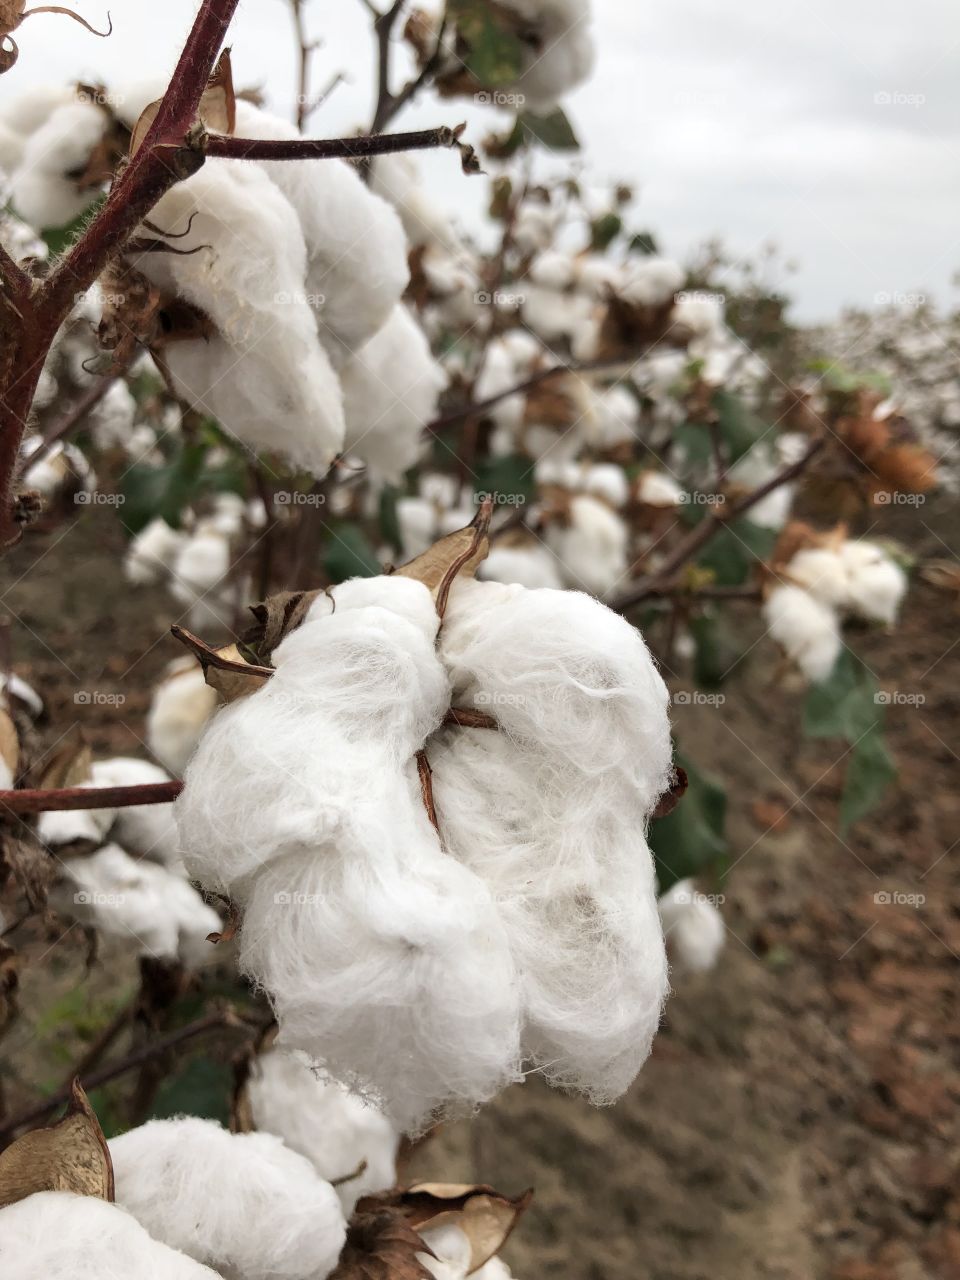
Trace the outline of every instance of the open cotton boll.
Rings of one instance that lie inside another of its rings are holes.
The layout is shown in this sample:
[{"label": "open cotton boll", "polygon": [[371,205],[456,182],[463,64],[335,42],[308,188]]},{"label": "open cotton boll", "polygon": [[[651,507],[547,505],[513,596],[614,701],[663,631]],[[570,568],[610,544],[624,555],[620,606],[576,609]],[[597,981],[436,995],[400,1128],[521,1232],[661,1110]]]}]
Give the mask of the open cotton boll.
[{"label": "open cotton boll", "polygon": [[680,295],[671,314],[671,321],[674,326],[688,331],[694,338],[708,338],[713,336],[724,327],[722,298],[712,295],[691,293]]},{"label": "open cotton boll", "polygon": [[[295,208],[307,248],[306,290],[319,317],[319,336],[337,361],[353,352],[385,324],[409,281],[406,238],[395,208],[366,186],[355,169],[341,160],[316,163],[261,162],[262,169]],[[237,135],[261,138],[295,138],[300,135],[292,125],[241,100],[237,104]]]},{"label": "open cotton boll", "polygon": [[16,210],[27,222],[41,230],[66,226],[81,214],[96,198],[96,189],[80,189],[70,174],[84,171],[91,153],[100,142],[109,123],[108,113],[89,102],[74,101],[56,108],[41,126],[27,137],[20,165],[11,176],[10,183],[12,202]]},{"label": "open cotton boll", "polygon": [[345,1239],[345,1226],[337,1195],[306,1158],[287,1148],[279,1138],[264,1133],[232,1134],[213,1121],[189,1117],[170,1120],[154,1120],[109,1141],[114,1168],[117,1204],[128,1210],[156,1239],[217,1270],[226,1280],[298,1280],[326,1276],[334,1267]]},{"label": "open cotton boll", "polygon": [[217,1280],[217,1273],[180,1252],[153,1238],[128,1211],[97,1197],[77,1195],[66,1191],[41,1191],[0,1209],[0,1271],[6,1280],[135,1280]]},{"label": "open cotton boll", "polygon": [[513,239],[518,249],[525,253],[546,249],[551,243],[561,217],[550,205],[528,202],[521,203],[514,222]]},{"label": "open cotton boll", "polygon": [[438,816],[448,849],[485,880],[494,893],[520,976],[524,1054],[553,1081],[579,1088],[597,1100],[611,1101],[631,1082],[650,1049],[666,987],[666,959],[656,906],[653,865],[643,834],[648,815],[668,780],[671,752],[666,689],[637,630],[583,594],[464,582],[454,586],[439,649],[452,674],[455,704],[494,712],[500,732],[445,727],[428,744]]},{"label": "open cotton boll", "polygon": [[[160,804],[138,805],[119,808],[110,830],[110,835],[130,853],[169,865],[179,862],[178,840],[172,802]],[[91,785],[99,787],[154,785],[169,782],[171,778],[165,770],[147,761],[128,757],[117,757],[93,763],[91,771],[92,775]]]},{"label": "open cotton boll", "polygon": [[792,558],[786,568],[786,577],[823,603],[838,608],[844,607],[847,602],[849,586],[845,563],[836,550],[828,547],[810,547],[799,550]]},{"label": "open cotton boll", "polygon": [[847,608],[867,619],[891,625],[895,622],[907,585],[907,578],[902,569],[877,545],[864,540],[848,540],[839,547],[839,556],[846,570],[847,582]]},{"label": "open cotton boll", "polygon": [[434,504],[423,497],[399,498],[396,505],[396,513],[403,555],[407,561],[426,551],[437,540],[437,510]]},{"label": "open cotton boll", "polygon": [[107,934],[136,942],[140,953],[163,959],[178,959],[192,968],[209,958],[212,948],[205,941],[208,934],[222,928],[219,916],[181,876],[151,862],[134,860],[118,844],[107,845],[88,857],[73,857],[63,863],[64,879],[51,891],[50,900],[55,909]]},{"label": "open cotton boll", "polygon": [[679,505],[686,500],[685,490],[674,478],[664,473],[650,470],[640,473],[637,484],[637,497],[638,501],[649,506],[666,508]]},{"label": "open cotton boll", "polygon": [[181,297],[204,312],[217,327],[214,336],[175,342],[165,352],[175,391],[190,404],[206,412],[251,449],[277,452],[316,475],[323,476],[343,442],[343,415],[339,383],[317,334],[316,319],[306,294],[307,252],[296,211],[266,173],[254,163],[214,160],[166,193],[151,213],[151,222],[184,237],[176,242],[177,254],[144,254],[135,265],[159,288]]},{"label": "open cotton boll", "polygon": [[590,26],[590,6],[587,0],[504,0],[504,8],[515,13],[530,26],[532,37],[524,56],[523,70],[513,86],[523,94],[523,106],[530,111],[544,114],[556,107],[560,98],[585,80],[593,69],[595,53]]},{"label": "open cotton boll", "polygon": [[[350,1214],[360,1196],[394,1186],[399,1135],[381,1112],[337,1083],[319,1078],[304,1055],[272,1049],[253,1059],[246,1087],[255,1129],[277,1135],[293,1150],[308,1158],[321,1176],[332,1183],[347,1178],[336,1188],[345,1216]],[[362,1161],[366,1166],[357,1177],[349,1177]]]},{"label": "open cotton boll", "polygon": [[437,1280],[466,1280],[472,1259],[472,1247],[466,1234],[456,1223],[442,1223],[436,1226],[420,1229],[418,1233],[433,1255],[421,1251],[417,1256],[426,1270]]},{"label": "open cotton boll", "polygon": [[280,1025],[279,1043],[307,1051],[331,1077],[362,1087],[402,1130],[417,1131],[439,1108],[470,1107],[498,1092],[518,1071],[518,1006],[513,969],[497,913],[483,882],[444,853],[424,808],[414,757],[449,706],[449,684],[433,645],[439,623],[430,593],[422,584],[395,576],[344,582],[315,601],[304,623],[275,649],[275,674],[261,690],[225,708],[214,718],[188,767],[176,814],[188,869],[208,885],[225,888],[244,905],[240,967],[268,992]]},{"label": "open cotton boll", "polygon": [[455,254],[460,247],[459,239],[452,229],[449,218],[426,192],[418,166],[411,154],[401,153],[379,155],[371,161],[371,190],[389,202],[398,211],[409,246],[436,246]]},{"label": "open cotton boll", "polygon": [[557,342],[564,338],[570,338],[592,314],[593,302],[582,294],[566,293],[525,281],[522,294],[521,309],[524,323],[547,343]]},{"label": "open cotton boll", "polygon": [[672,260],[654,257],[631,258],[625,266],[614,287],[618,296],[631,303],[648,307],[661,306],[672,299],[686,279],[684,270]]},{"label": "open cotton boll", "polygon": [[536,283],[553,290],[562,291],[570,286],[574,277],[574,262],[569,255],[552,249],[539,253],[532,261],[529,268],[530,279]]},{"label": "open cotton boll", "polygon": [[611,448],[623,443],[632,443],[636,440],[639,421],[639,408],[636,400],[626,387],[617,385],[594,395],[592,405],[593,430],[591,435],[599,448]]},{"label": "open cotton boll", "polygon": [[478,570],[478,576],[481,580],[520,585],[529,589],[542,588],[562,589],[563,585],[554,556],[544,547],[535,544],[522,547],[494,546]]},{"label": "open cotton boll", "polygon": [[[58,443],[42,459],[26,468],[23,481],[25,487],[35,489],[47,498],[52,498],[63,488],[69,484],[79,492],[92,493],[96,486],[96,474],[81,451],[74,445]],[[42,440],[37,436],[24,441],[20,449],[26,458],[41,448]]]},{"label": "open cotton boll", "polygon": [[627,528],[620,516],[594,497],[578,493],[570,502],[569,523],[554,523],[548,527],[545,537],[546,543],[559,562],[564,579],[570,586],[603,597],[613,592],[626,576],[628,569],[627,551],[628,535]]},{"label": "open cotton boll", "polygon": [[154,690],[146,724],[147,742],[151,752],[173,776],[180,777],[218,703],[217,692],[206,683],[201,667],[191,657],[174,663],[168,670],[168,674]]},{"label": "open cotton boll", "polygon": [[[52,848],[79,840],[101,843],[106,836],[116,817],[117,811],[111,807],[86,810],[54,810],[43,812],[38,816],[37,833],[41,841]],[[79,784],[83,788],[95,785],[91,779]]]},{"label": "open cotton boll", "polygon": [[346,426],[345,447],[366,462],[376,483],[398,483],[405,472],[416,463],[425,446],[424,428],[436,415],[439,397],[448,377],[433,357],[424,333],[405,306],[398,303],[381,329],[343,366],[341,372]]},{"label": "open cotton boll", "polygon": [[232,610],[232,601],[228,578],[231,567],[230,539],[218,529],[214,520],[203,520],[181,545],[173,564],[169,586],[171,592],[180,603],[189,606],[189,617],[193,627],[201,631],[206,625],[214,628],[227,626]]},{"label": "open cotton boll", "polygon": [[47,121],[55,110],[76,101],[76,91],[68,86],[38,85],[23,89],[14,97],[0,104],[0,121],[13,132],[25,138]]},{"label": "open cotton boll", "polygon": [[614,464],[597,464],[585,469],[581,484],[584,491],[605,501],[614,507],[619,508],[625,506],[630,496],[630,489],[627,477],[622,468]]},{"label": "open cotton boll", "polygon": [[154,517],[130,542],[124,560],[124,574],[128,581],[140,585],[156,583],[170,572],[186,541],[186,536],[183,532],[173,529],[160,517]]},{"label": "open cotton boll", "polygon": [[785,585],[774,588],[764,603],[763,612],[765,621],[771,635],[811,681],[824,680],[831,672],[842,647],[838,617],[834,609],[798,586]]},{"label": "open cotton boll", "polygon": [[707,896],[697,891],[694,880],[686,879],[678,882],[659,898],[658,905],[669,952],[680,970],[703,972],[714,968],[725,943],[726,933],[721,914]]},{"label": "open cotton boll", "polygon": [[110,386],[90,416],[90,428],[94,444],[100,449],[125,447],[132,432],[137,411],[137,403],[126,382],[118,378]]},{"label": "open cotton boll", "polygon": [[[509,348],[504,339],[494,339],[488,346],[482,369],[475,385],[475,398],[479,403],[505,392],[523,380],[525,371],[521,368],[516,353]],[[513,432],[520,428],[523,418],[525,401],[522,393],[505,396],[487,412],[498,426]]]}]

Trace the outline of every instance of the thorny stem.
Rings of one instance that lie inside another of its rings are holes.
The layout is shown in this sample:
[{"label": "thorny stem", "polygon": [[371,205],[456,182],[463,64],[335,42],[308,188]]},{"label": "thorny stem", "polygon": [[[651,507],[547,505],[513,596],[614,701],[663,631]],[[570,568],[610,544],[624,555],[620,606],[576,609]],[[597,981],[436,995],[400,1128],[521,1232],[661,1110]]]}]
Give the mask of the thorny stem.
[{"label": "thorny stem", "polygon": [[[238,1028],[252,1026],[250,1022],[228,1007],[212,1012],[157,1040],[142,1046],[120,1059],[86,1075],[81,1082],[84,1089],[88,1092],[115,1079],[136,1067],[208,1031],[224,1027]],[[71,1088],[67,1084],[36,1106],[4,1121],[0,1127],[0,1141],[20,1129],[43,1120],[71,1097]]]}]

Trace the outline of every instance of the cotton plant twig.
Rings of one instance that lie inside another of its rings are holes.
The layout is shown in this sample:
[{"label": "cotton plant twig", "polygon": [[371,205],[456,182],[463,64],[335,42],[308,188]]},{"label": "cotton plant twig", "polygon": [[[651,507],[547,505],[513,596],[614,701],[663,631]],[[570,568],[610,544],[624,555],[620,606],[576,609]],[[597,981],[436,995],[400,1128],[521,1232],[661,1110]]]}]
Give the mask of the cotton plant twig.
[{"label": "cotton plant twig", "polygon": [[826,443],[825,435],[817,435],[812,441],[801,457],[779,471],[754,490],[733,502],[715,506],[690,531],[666,558],[655,574],[640,580],[620,596],[608,602],[610,608],[618,612],[623,612],[648,598],[664,594],[664,587],[671,588],[665,594],[677,594],[675,576],[724,526],[743,515],[767,496],[802,473]]},{"label": "cotton plant twig", "polygon": [[183,788],[182,781],[173,779],[167,782],[111,787],[27,788],[16,790],[0,790],[0,818],[4,811],[21,816],[45,812],[128,807],[150,804],[169,803],[179,795]]},{"label": "cotton plant twig", "polygon": [[281,161],[336,158],[355,160],[382,154],[433,148],[460,148],[465,172],[478,172],[479,168],[471,148],[460,141],[464,125],[454,127],[442,126],[432,129],[404,133],[363,135],[337,139],[314,139],[308,138],[277,140],[248,139],[217,134],[210,134],[204,146],[205,154],[212,157],[269,161]]}]

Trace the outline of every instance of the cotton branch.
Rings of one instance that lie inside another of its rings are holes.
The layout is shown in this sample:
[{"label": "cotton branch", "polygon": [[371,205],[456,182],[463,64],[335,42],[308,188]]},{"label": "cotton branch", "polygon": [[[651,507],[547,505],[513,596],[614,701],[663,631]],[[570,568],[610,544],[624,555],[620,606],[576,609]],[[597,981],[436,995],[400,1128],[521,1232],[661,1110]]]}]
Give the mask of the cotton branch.
[{"label": "cotton branch", "polygon": [[825,437],[821,435],[814,438],[804,453],[798,460],[782,469],[756,489],[731,503],[714,507],[680,542],[662,564],[656,575],[640,580],[633,588],[608,603],[611,609],[621,612],[652,596],[682,594],[681,586],[674,581],[677,572],[694,557],[726,524],[743,515],[764,498],[803,472],[816,454],[824,447]]},{"label": "cotton branch", "polygon": [[217,134],[208,136],[205,147],[206,156],[267,161],[291,161],[317,159],[362,159],[381,154],[423,149],[456,147],[460,148],[465,172],[478,172],[478,167],[471,148],[460,142],[463,125],[452,128],[443,126],[433,129],[405,133],[368,135],[337,139],[311,139],[267,140],[240,138]]},{"label": "cotton branch", "polygon": [[177,797],[183,788],[183,783],[177,779],[166,782],[112,787],[41,788],[0,791],[0,809],[19,815],[58,811],[129,807],[148,804],[169,803]]}]

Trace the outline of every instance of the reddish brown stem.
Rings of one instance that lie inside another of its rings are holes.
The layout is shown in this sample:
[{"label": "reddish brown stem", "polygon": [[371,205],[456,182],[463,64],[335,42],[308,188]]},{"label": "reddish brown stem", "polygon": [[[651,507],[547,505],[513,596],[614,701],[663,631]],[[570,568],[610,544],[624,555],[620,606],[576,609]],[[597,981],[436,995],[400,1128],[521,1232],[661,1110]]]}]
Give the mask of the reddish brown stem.
[{"label": "reddish brown stem", "polygon": [[0,808],[19,815],[58,811],[128,807],[147,804],[168,803],[175,799],[183,789],[183,783],[177,779],[162,783],[109,787],[44,788],[0,791]]},{"label": "reddish brown stem", "polygon": [[337,139],[294,139],[280,140],[240,138],[217,134],[208,136],[205,153],[212,157],[269,161],[281,161],[340,158],[347,159],[360,159],[381,154],[458,145],[457,134],[446,125],[433,129],[406,133],[380,134]]}]

